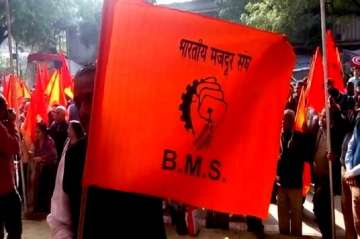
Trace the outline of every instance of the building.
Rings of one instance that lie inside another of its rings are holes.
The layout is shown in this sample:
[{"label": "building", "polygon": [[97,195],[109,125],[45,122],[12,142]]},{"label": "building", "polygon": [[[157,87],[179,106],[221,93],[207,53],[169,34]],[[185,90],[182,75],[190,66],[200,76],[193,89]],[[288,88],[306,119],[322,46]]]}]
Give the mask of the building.
[{"label": "building", "polygon": [[194,0],[192,1],[175,3],[164,5],[167,7],[195,13],[203,15],[216,17],[218,16],[219,8],[215,1],[216,0]]}]

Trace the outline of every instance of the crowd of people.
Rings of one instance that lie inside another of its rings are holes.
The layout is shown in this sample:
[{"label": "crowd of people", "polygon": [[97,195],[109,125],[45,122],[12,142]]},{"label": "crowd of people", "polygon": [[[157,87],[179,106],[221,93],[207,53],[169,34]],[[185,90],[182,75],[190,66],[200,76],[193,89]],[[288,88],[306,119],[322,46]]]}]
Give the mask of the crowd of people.
[{"label": "crowd of people", "polygon": [[[22,211],[21,198],[14,182],[13,160],[20,155],[27,155],[27,160],[22,159],[25,165],[26,178],[25,183],[27,203],[25,216],[31,218],[46,214],[51,233],[51,238],[77,238],[79,233],[82,238],[108,238],[119,233],[134,235],[135,238],[166,238],[163,216],[163,200],[140,195],[91,187],[83,190],[81,182],[86,154],[87,140],[86,133],[89,127],[95,72],[95,66],[89,66],[80,71],[75,77],[75,92],[74,101],[67,107],[57,106],[49,111],[49,123],[38,122],[35,137],[32,147],[23,146],[21,134],[16,128],[16,113],[7,107],[6,99],[0,94],[0,238],[4,237],[4,227],[10,239],[20,239],[22,232]],[[305,162],[310,164],[314,195],[313,199],[315,216],[323,238],[331,238],[331,209],[330,174],[332,177],[334,194],[341,195],[343,212],[346,229],[346,238],[357,238],[360,234],[360,143],[358,138],[360,133],[360,122],[358,113],[360,109],[360,67],[353,67],[353,77],[348,80],[345,93],[333,87],[330,79],[328,89],[329,95],[328,104],[330,112],[330,125],[327,124],[325,110],[318,113],[309,107],[306,120],[301,131],[294,129],[297,105],[302,87],[306,87],[307,79],[297,82],[290,95],[284,114],[275,188],[278,207],[279,229],[281,234],[297,236],[302,236],[302,227],[303,203],[306,196],[303,192],[303,174]],[[263,236],[263,226],[260,219],[247,216],[248,229],[258,233],[259,238]],[[327,127],[331,131],[331,153],[327,147]],[[173,217],[175,224],[184,221],[178,219],[184,214],[174,213]],[[332,175],[328,165],[329,159],[332,163]],[[26,114],[26,106],[24,106],[20,114]]]},{"label": "crowd of people", "polygon": [[[328,84],[328,104],[330,116],[329,125],[327,123],[325,109],[318,113],[313,109],[308,107],[306,120],[300,131],[294,129],[297,105],[300,97],[301,88],[307,86],[307,79],[297,82],[293,93],[290,97],[284,113],[281,138],[281,145],[276,178],[278,189],[277,201],[278,205],[279,227],[281,234],[297,236],[302,236],[302,205],[304,200],[303,187],[303,173],[305,163],[309,163],[311,167],[311,176],[314,193],[313,198],[314,214],[323,238],[331,238],[332,228],[331,195],[341,195],[342,209],[345,224],[346,238],[353,239],[360,235],[360,214],[359,205],[360,174],[359,169],[360,160],[359,156],[360,145],[358,141],[358,132],[360,128],[359,114],[360,106],[360,89],[359,66],[353,66],[353,75],[346,83],[346,90],[334,88],[330,78]],[[328,126],[330,131],[331,151],[327,148],[327,130]],[[330,175],[332,180],[333,194],[331,194]],[[329,168],[329,159],[332,162]]]}]

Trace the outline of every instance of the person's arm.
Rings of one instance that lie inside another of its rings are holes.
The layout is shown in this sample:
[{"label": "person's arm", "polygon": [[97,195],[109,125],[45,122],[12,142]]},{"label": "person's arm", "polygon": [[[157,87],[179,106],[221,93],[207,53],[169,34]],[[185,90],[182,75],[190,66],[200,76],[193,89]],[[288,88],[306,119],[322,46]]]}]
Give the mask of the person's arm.
[{"label": "person's arm", "polygon": [[357,143],[357,139],[355,138],[356,130],[357,127],[355,127],[354,132],[348,144],[347,153],[346,151],[345,160],[345,166],[347,171],[351,170],[352,166],[353,159]]},{"label": "person's arm", "polygon": [[354,177],[360,175],[360,164],[357,165],[350,170],[346,172],[346,175],[349,177]]},{"label": "person's arm", "polygon": [[0,146],[0,152],[3,153],[10,155],[13,155],[18,153],[20,149],[18,138],[16,134],[16,130],[14,129],[13,128],[13,133],[10,133],[8,129],[6,128],[4,124],[0,122],[0,137],[1,141]]}]

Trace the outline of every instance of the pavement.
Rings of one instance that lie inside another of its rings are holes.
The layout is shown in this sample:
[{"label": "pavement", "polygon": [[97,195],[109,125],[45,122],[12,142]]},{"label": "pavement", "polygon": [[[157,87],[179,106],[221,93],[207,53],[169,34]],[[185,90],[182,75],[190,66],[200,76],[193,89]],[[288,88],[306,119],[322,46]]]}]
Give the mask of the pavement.
[{"label": "pavement", "polygon": [[[222,230],[207,229],[202,226],[200,233],[196,238],[205,239],[236,239],[241,238],[248,239],[255,238],[253,234],[246,232],[246,224],[243,222],[230,222],[230,230],[226,231]],[[321,235],[317,226],[314,220],[314,216],[312,212],[313,207],[311,194],[309,195],[304,204],[303,238],[321,238]],[[24,230],[23,239],[49,239],[49,229],[45,220],[36,221],[24,220],[23,223]],[[269,217],[264,222],[266,238],[278,238],[280,239],[293,238],[279,235],[278,228],[277,206],[272,204],[271,203],[269,210]],[[345,228],[343,218],[341,211],[340,197],[335,197],[335,208],[336,232],[337,238],[344,238]],[[189,239],[195,237],[181,236],[176,235],[175,230],[171,225],[167,224],[167,231],[168,239]],[[204,219],[200,219],[200,224],[204,225]]]}]

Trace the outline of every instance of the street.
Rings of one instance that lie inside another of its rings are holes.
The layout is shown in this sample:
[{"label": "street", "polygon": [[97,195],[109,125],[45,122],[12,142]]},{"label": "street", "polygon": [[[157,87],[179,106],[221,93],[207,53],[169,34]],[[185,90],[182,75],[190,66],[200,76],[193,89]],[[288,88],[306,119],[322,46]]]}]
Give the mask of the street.
[{"label": "street", "polygon": [[[206,239],[215,239],[222,238],[220,239],[247,238],[255,238],[252,234],[246,232],[246,223],[242,222],[231,222],[229,231],[201,228],[201,231],[197,238]],[[310,194],[304,204],[304,211],[303,232],[304,238],[321,238],[321,235],[314,220],[314,216],[312,212],[313,204],[311,203],[312,197]],[[24,232],[23,239],[49,239],[49,230],[46,221],[34,221],[24,220]],[[272,204],[271,203],[269,210],[269,218],[264,222],[266,238],[290,238],[285,236],[280,236],[278,232],[278,227],[277,206]],[[344,223],[340,203],[340,197],[335,197],[335,210],[336,224],[337,238],[344,238]],[[180,238],[187,239],[193,237],[177,236],[173,227],[167,224],[167,230],[168,238],[171,239]],[[201,226],[205,224],[205,220],[201,218],[200,222]],[[169,218],[165,218],[165,220]]]}]

